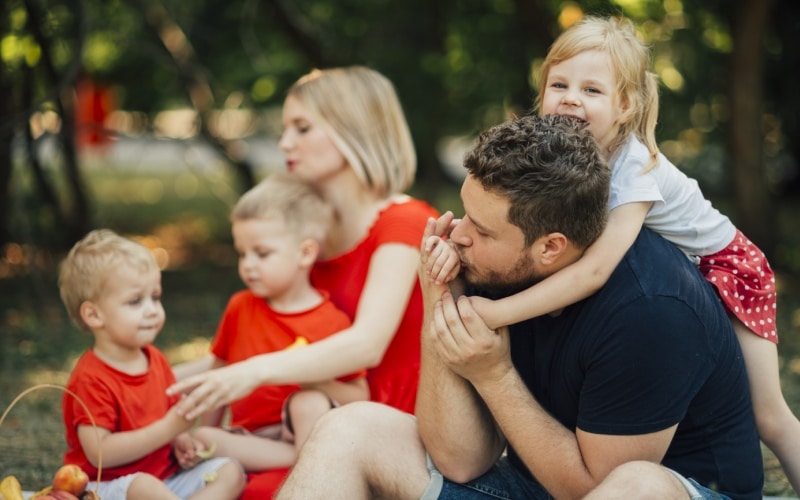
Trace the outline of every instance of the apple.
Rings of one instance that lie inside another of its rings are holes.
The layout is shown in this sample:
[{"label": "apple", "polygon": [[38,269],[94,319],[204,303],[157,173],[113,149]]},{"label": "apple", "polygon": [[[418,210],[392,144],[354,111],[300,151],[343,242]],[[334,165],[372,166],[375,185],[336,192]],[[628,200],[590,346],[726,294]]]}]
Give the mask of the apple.
[{"label": "apple", "polygon": [[[54,476],[53,483],[53,490],[52,494],[60,491],[69,493],[76,497],[80,497],[85,491],[89,481],[88,475],[78,466],[74,464],[67,464],[60,467]],[[72,500],[68,498],[66,500]]]}]

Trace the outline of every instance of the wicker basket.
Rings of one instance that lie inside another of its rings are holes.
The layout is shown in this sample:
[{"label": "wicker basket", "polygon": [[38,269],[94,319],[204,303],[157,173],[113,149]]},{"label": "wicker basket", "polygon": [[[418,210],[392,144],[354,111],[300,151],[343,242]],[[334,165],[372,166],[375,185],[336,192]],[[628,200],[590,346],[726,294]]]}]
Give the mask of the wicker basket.
[{"label": "wicker basket", "polygon": [[[33,392],[45,389],[55,389],[67,394],[74,398],[83,408],[89,417],[94,429],[97,440],[100,441],[99,433],[94,419],[85,403],[73,392],[63,386],[54,384],[37,384],[23,391],[15,397],[0,416],[0,426],[1,428],[7,416],[15,405],[27,395]],[[102,453],[98,448],[98,455],[97,474],[94,492],[89,492],[92,499],[100,500],[100,497],[97,491],[97,483],[99,483],[102,475]]]}]

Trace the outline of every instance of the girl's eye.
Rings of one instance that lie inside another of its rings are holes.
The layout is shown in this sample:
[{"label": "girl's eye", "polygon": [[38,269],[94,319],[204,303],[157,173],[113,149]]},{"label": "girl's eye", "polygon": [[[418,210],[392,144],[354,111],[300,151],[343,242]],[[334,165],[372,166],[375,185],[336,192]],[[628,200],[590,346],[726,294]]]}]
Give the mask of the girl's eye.
[{"label": "girl's eye", "polygon": [[586,91],[590,93],[598,93],[596,94],[602,93],[596,88],[591,87],[586,89]]},{"label": "girl's eye", "polygon": [[157,303],[160,302],[161,298],[161,294],[153,294],[151,298],[152,301]]},{"label": "girl's eye", "polygon": [[271,254],[272,253],[267,251],[257,252],[257,256],[262,259],[269,257]]},{"label": "girl's eye", "polygon": [[135,298],[130,300],[129,303],[130,305],[134,306],[139,305],[142,301],[141,297],[137,297]]},{"label": "girl's eye", "polygon": [[562,83],[553,83],[552,86],[553,88],[562,89],[566,88],[566,86]]}]

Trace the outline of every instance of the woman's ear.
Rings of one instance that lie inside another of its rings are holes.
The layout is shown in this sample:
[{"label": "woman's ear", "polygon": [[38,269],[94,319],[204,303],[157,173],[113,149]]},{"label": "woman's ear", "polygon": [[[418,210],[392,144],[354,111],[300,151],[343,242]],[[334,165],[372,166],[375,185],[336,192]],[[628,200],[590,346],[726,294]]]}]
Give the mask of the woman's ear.
[{"label": "woman's ear", "polygon": [[320,246],[319,242],[311,238],[307,238],[301,241],[299,250],[301,259],[301,265],[311,267],[316,261],[320,252]]},{"label": "woman's ear", "polygon": [[96,304],[90,301],[84,301],[80,306],[79,311],[81,319],[91,328],[98,328],[102,327],[103,323],[102,313]]}]

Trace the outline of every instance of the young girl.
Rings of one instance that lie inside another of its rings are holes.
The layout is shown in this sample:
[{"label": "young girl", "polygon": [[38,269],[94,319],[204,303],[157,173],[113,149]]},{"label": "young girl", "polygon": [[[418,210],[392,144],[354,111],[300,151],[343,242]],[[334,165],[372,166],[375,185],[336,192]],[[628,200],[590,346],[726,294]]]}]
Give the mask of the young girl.
[{"label": "young girl", "polygon": [[[656,76],[649,71],[649,51],[636,37],[631,21],[588,17],[570,28],[556,40],[543,63],[537,107],[540,113],[570,115],[585,122],[598,143],[612,170],[607,229],[578,262],[516,295],[495,301],[472,296],[472,304],[490,328],[498,328],[557,310],[584,299],[602,287],[630,247],[643,225],[661,234],[687,254],[716,289],[731,318],[744,355],[759,435],[780,461],[793,488],[800,492],[800,423],[782,397],[778,370],[775,278],[763,253],[703,197],[696,181],[687,177],[659,152],[655,141],[658,101]],[[460,259],[450,247],[434,238],[426,242],[425,250],[430,252],[428,274],[439,283],[455,277]]]}]

